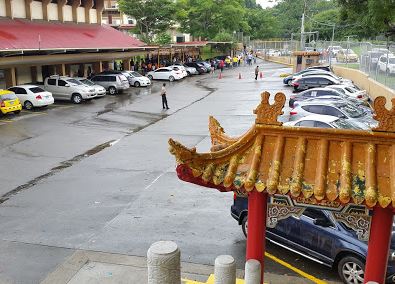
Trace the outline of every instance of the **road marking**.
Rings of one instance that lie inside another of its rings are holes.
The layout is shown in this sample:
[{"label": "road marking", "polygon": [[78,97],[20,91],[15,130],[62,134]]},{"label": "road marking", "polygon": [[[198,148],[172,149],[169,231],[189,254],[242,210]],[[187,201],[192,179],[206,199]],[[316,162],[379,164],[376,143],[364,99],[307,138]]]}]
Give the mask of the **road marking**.
[{"label": "road marking", "polygon": [[[181,280],[185,283],[182,284],[214,284],[215,282],[214,274],[211,274],[207,280],[206,282],[193,281],[193,280],[183,279]],[[242,279],[236,279],[236,283],[234,284],[244,284],[244,280]]]},{"label": "road marking", "polygon": [[307,279],[308,279],[313,282],[319,284],[326,284],[326,282],[315,277],[301,270],[282,260],[274,256],[269,253],[265,252],[265,256],[274,261],[293,271]]}]

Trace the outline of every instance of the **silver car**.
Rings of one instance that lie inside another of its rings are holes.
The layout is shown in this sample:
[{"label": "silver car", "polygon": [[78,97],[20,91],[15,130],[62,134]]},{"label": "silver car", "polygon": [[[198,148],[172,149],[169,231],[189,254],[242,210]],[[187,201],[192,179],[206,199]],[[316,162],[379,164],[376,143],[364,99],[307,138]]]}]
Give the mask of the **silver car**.
[{"label": "silver car", "polygon": [[367,126],[372,128],[377,126],[377,122],[372,118],[372,114],[354,106],[343,101],[304,101],[306,102],[301,102],[290,111],[289,121],[295,121],[309,115],[315,114],[324,115],[328,115],[333,116],[344,119],[357,126],[363,129]]},{"label": "silver car", "polygon": [[95,89],[96,97],[102,97],[106,95],[106,90],[103,86],[95,84],[95,83],[90,80],[86,78],[80,77],[76,77],[78,78],[73,78],[79,81],[85,85],[90,86],[88,87],[93,87]]},{"label": "silver car", "polygon": [[108,90],[109,94],[113,95],[121,91],[125,90],[129,88],[129,82],[127,78],[124,75],[120,74],[100,74],[92,77],[91,80],[94,83],[102,86]]},{"label": "silver car", "polygon": [[327,128],[346,129],[366,130],[371,129],[367,126],[364,128],[354,124],[348,120],[340,118],[333,116],[312,114],[314,115],[309,115],[300,119],[293,121],[283,123],[284,126],[299,127]]}]

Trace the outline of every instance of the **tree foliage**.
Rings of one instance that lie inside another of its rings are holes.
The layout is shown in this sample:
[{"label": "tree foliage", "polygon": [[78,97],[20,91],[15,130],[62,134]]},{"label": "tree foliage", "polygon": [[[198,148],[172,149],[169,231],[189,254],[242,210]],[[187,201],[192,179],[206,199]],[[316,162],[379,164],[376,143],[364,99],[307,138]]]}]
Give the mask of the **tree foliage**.
[{"label": "tree foliage", "polygon": [[261,39],[265,39],[278,37],[280,22],[277,18],[273,16],[270,10],[266,10],[259,7],[247,10],[246,17],[248,23],[249,29],[245,31],[247,35],[250,35],[252,40]]},{"label": "tree foliage", "polygon": [[147,42],[152,42],[154,35],[162,32],[167,30],[174,22],[175,5],[172,0],[119,0],[119,7],[120,11],[136,19],[138,29],[143,39]]}]

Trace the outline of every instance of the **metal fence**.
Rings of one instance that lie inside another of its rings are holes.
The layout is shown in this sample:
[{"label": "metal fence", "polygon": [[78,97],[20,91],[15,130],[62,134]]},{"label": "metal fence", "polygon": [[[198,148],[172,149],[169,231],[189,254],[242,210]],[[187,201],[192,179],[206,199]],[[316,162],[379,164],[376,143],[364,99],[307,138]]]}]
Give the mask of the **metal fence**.
[{"label": "metal fence", "polygon": [[[385,85],[390,88],[395,90],[395,44],[376,44],[369,42],[341,41],[329,42],[331,41],[318,41],[306,47],[306,50],[316,50],[322,53],[320,60],[324,64],[337,65],[341,65],[348,68],[352,68],[360,70],[368,74],[373,79]],[[293,51],[298,50],[300,45],[300,41],[252,41],[250,46],[253,50],[260,51],[273,56],[286,56],[290,57]]]}]

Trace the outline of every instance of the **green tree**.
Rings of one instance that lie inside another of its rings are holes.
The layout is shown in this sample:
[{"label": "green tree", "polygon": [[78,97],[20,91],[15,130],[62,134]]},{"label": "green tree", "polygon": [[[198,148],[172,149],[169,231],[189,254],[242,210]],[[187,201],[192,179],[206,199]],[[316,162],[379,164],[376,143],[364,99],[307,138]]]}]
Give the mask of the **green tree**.
[{"label": "green tree", "polygon": [[162,32],[160,33],[155,36],[155,40],[153,41],[157,44],[162,45],[170,44],[171,42],[171,36],[166,32]]},{"label": "green tree", "polygon": [[364,37],[375,36],[381,33],[391,31],[395,32],[395,1],[391,0],[338,0],[338,2],[341,7],[341,19],[355,28],[350,28],[349,31],[357,35],[361,38]]},{"label": "green tree", "polygon": [[247,29],[248,25],[244,18],[245,12],[244,0],[177,0],[177,19],[180,23],[182,30],[195,36],[200,36],[207,39],[213,39],[217,34],[222,32],[231,33],[242,30]]},{"label": "green tree", "polygon": [[265,39],[278,37],[280,22],[277,18],[273,16],[270,10],[264,9],[260,8],[248,9],[246,15],[247,21],[250,28],[246,34],[251,36],[251,40],[261,39]]},{"label": "green tree", "polygon": [[175,6],[172,0],[119,0],[119,7],[120,11],[136,19],[138,29],[143,39],[148,42],[152,42],[154,35],[164,31],[168,29],[173,23],[175,10]]},{"label": "green tree", "polygon": [[317,14],[316,14],[308,20],[308,22],[307,26],[310,30],[319,32],[319,39],[330,40],[331,41],[333,28],[332,25],[338,26],[337,31],[335,29],[335,35],[337,34],[338,36],[338,31],[340,24],[340,10],[336,8],[337,9],[332,9],[323,11]]}]

